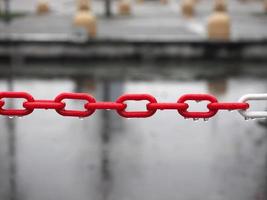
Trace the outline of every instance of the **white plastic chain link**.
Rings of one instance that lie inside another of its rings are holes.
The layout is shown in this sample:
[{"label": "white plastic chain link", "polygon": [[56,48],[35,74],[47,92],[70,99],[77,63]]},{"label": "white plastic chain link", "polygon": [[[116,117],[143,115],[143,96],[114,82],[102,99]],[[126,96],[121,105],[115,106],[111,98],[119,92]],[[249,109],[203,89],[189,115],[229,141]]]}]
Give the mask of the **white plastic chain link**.
[{"label": "white plastic chain link", "polygon": [[[239,110],[239,113],[247,119],[263,118],[267,118],[267,111],[253,111],[243,110]],[[242,96],[239,100],[239,102],[246,103],[251,100],[267,100],[267,93],[263,93],[261,94],[249,94]]]}]

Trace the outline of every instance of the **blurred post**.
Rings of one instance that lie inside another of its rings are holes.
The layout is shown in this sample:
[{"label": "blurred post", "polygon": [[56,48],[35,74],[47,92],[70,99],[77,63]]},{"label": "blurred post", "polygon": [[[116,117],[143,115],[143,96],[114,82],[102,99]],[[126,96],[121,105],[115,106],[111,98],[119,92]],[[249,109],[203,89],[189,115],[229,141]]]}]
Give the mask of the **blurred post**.
[{"label": "blurred post", "polygon": [[227,80],[222,78],[218,78],[220,79],[209,80],[207,83],[208,88],[208,92],[212,94],[213,95],[217,96],[217,97],[225,95],[227,92]]},{"label": "blurred post", "polygon": [[106,17],[110,17],[112,15],[111,10],[111,0],[105,0],[105,13]]},{"label": "blurred post", "polygon": [[131,4],[129,0],[120,0],[118,3],[118,11],[120,15],[130,15],[131,13]]},{"label": "blurred post", "polygon": [[215,0],[214,9],[214,11],[225,12],[227,12],[227,4],[225,0]]},{"label": "blurred post", "polygon": [[78,11],[90,11],[91,9],[91,2],[87,0],[78,0]]},{"label": "blurred post", "polygon": [[160,3],[163,4],[163,5],[168,3],[168,0],[160,0]]},{"label": "blurred post", "polygon": [[85,29],[89,37],[94,38],[96,37],[97,33],[97,24],[95,15],[90,11],[86,11],[82,10],[80,11],[78,11],[74,18],[74,25],[78,27],[81,27]]},{"label": "blurred post", "polygon": [[208,34],[208,38],[214,40],[222,40],[226,41],[230,39],[230,28],[231,24],[229,14],[226,12],[221,12],[215,11],[210,17],[209,15],[207,29]]},{"label": "blurred post", "polygon": [[9,23],[10,21],[10,0],[4,0],[4,18],[6,23]]},{"label": "blurred post", "polygon": [[36,10],[37,14],[41,15],[46,14],[50,11],[49,3],[45,0],[39,0],[37,4]]},{"label": "blurred post", "polygon": [[183,0],[181,3],[181,7],[182,15],[187,18],[192,18],[195,14],[195,4],[196,4],[194,0]]}]

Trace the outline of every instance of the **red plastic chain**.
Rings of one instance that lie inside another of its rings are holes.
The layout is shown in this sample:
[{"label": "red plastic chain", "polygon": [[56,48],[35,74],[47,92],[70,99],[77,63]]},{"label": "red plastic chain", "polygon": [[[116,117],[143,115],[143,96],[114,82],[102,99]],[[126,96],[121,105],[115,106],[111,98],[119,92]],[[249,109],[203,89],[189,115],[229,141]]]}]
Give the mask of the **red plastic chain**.
[{"label": "red plastic chain", "polygon": [[5,102],[4,104],[4,101],[0,100],[0,107],[4,106]]},{"label": "red plastic chain", "polygon": [[20,98],[28,100],[26,101],[29,102],[34,102],[34,98],[29,94],[24,92],[0,92],[0,99],[2,103],[1,104],[3,105],[0,105],[0,113],[1,115],[14,116],[22,116],[27,115],[33,112],[34,109],[26,109],[28,108],[22,109],[4,109],[3,107],[5,104],[5,100],[4,102],[3,98],[20,99]]},{"label": "red plastic chain", "polygon": [[[116,102],[117,103],[127,105],[123,103],[126,101],[132,100],[139,101],[146,100],[150,102],[151,103],[157,103],[157,101],[153,96],[146,94],[125,94],[117,99]],[[144,118],[152,116],[157,110],[156,109],[144,111],[130,111],[132,112],[127,111],[124,109],[120,110],[117,110],[118,114],[122,116],[122,117],[131,118]]]},{"label": "red plastic chain", "polygon": [[50,100],[37,100],[33,102],[24,102],[23,105],[24,108],[32,110],[35,109],[56,109],[54,110],[60,109],[58,110],[64,109],[66,104],[63,102],[57,102]]},{"label": "red plastic chain", "polygon": [[206,106],[211,110],[245,110],[249,108],[249,104],[245,103],[211,103]]},{"label": "red plastic chain", "polygon": [[[209,109],[209,111],[205,112],[188,112],[187,109],[181,109],[177,111],[184,117],[187,118],[210,118],[214,116],[218,111],[218,109],[212,109],[214,110]],[[186,94],[188,95],[183,95],[178,101],[178,103],[184,103],[188,100],[201,101],[206,100],[211,102],[212,103],[217,103],[217,99],[214,96],[206,94]]]},{"label": "red plastic chain", "polygon": [[189,105],[185,103],[151,103],[147,104],[147,109],[150,110],[158,110],[156,109],[163,110],[170,110],[174,109],[181,110],[179,109],[184,110],[188,109]]},{"label": "red plastic chain", "polygon": [[[89,103],[95,103],[96,101],[93,97],[87,94],[83,93],[62,93],[57,96],[54,101],[57,103],[63,103],[62,100],[67,99],[80,100],[84,100],[88,102]],[[87,109],[83,111],[77,110],[65,110],[65,108],[59,108],[55,110],[60,114],[64,116],[82,117],[87,117],[94,113],[95,111],[95,109],[91,109],[89,110]],[[86,103],[84,106],[85,107]]]},{"label": "red plastic chain", "polygon": [[[155,114],[157,110],[177,110],[184,118],[211,118],[220,110],[245,110],[249,108],[249,104],[240,102],[218,102],[215,96],[207,94],[187,94],[180,97],[176,103],[168,102],[157,102],[156,98],[148,94],[127,94],[123,95],[116,100],[116,102],[97,102],[93,96],[85,93],[61,93],[53,100],[36,100],[29,94],[25,92],[0,92],[0,115],[15,116],[22,116],[30,114],[36,109],[53,109],[61,115],[65,116],[80,117],[87,117],[93,114],[97,110],[103,110],[107,109],[116,110],[120,116],[128,118],[144,118],[149,117]],[[186,102],[190,100],[193,101],[210,101],[207,105],[208,111],[204,112],[194,111],[188,111],[190,106]],[[127,106],[126,101],[148,101],[145,111],[127,111]],[[66,109],[67,104],[63,101],[67,99],[72,100],[81,100],[86,101],[84,104],[84,110],[76,110]],[[26,100],[22,105],[23,109],[3,108],[6,103],[5,98],[12,99],[24,99]]]},{"label": "red plastic chain", "polygon": [[111,109],[118,110],[122,110],[126,108],[128,106],[125,104],[113,102],[98,102],[96,103],[89,103],[85,104],[85,108],[90,110],[93,109],[102,109],[113,110]]}]

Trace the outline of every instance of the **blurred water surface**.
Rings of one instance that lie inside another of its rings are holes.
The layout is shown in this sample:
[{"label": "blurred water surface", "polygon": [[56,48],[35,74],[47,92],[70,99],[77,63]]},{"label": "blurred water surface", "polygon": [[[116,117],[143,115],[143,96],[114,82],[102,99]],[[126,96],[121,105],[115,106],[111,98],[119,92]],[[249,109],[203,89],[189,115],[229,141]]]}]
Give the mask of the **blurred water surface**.
[{"label": "blurred water surface", "polygon": [[[60,199],[71,200],[99,199],[120,200],[171,200],[175,199],[188,200],[227,200],[231,199],[238,200],[266,199],[266,188],[267,148],[265,123],[252,120],[246,121],[236,112],[222,111],[207,122],[188,120],[183,119],[176,111],[158,111],[153,117],[145,119],[132,119],[128,120],[120,117],[113,111],[97,112],[89,118],[82,119],[62,117],[54,111],[35,110],[31,115],[21,118],[10,119],[6,117],[0,117],[0,199],[8,199],[12,192],[17,200],[56,200]],[[219,101],[237,101],[243,94],[267,92],[267,83],[266,79],[239,77],[215,80],[180,80],[174,81],[162,80],[140,81],[120,80],[65,79],[15,79],[13,83],[15,91],[25,91],[30,93],[37,99],[52,99],[61,92],[85,92],[90,93],[100,101],[107,100],[113,101],[123,93],[148,93],[154,95],[159,102],[176,102],[181,95],[187,93],[211,93],[217,96]],[[145,102],[129,102],[130,109],[144,109]],[[198,103],[190,102],[193,110],[205,110],[205,102]],[[69,108],[82,108],[83,101],[68,101]],[[253,110],[266,109],[266,101],[258,104],[253,103]],[[14,135],[13,145],[14,155],[10,160],[10,134]],[[0,80],[0,89],[4,91],[9,89],[7,80]],[[9,128],[10,120],[14,126],[14,130]],[[14,166],[14,171],[10,170],[10,166]],[[22,101],[15,101],[19,105]]]}]

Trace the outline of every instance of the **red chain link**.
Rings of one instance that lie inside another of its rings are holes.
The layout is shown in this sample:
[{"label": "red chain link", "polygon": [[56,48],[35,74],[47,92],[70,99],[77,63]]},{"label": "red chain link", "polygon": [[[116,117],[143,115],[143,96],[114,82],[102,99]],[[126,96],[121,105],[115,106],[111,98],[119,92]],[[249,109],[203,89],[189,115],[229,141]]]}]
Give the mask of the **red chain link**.
[{"label": "red chain link", "polygon": [[128,105],[123,103],[126,101],[132,100],[139,101],[146,100],[150,102],[151,103],[157,103],[157,101],[153,96],[146,94],[127,94],[123,95],[116,100],[116,103],[124,104],[126,106],[125,108],[121,110],[117,110],[118,114],[122,116],[122,117],[131,118],[144,118],[152,116],[157,110],[156,109],[144,111],[132,111],[130,112],[125,110],[127,106]]},{"label": "red chain link", "polygon": [[147,109],[150,110],[158,110],[156,109],[163,110],[169,110],[167,109],[171,110],[174,109],[181,110],[179,109],[184,110],[188,109],[189,105],[185,103],[151,103],[147,104]]},{"label": "red chain link", "polygon": [[125,104],[113,102],[99,102],[97,103],[89,103],[85,104],[85,108],[90,110],[91,109],[105,109],[109,110],[113,109],[118,110],[122,110],[126,108],[128,106]]},{"label": "red chain link", "polygon": [[211,110],[245,110],[249,108],[249,104],[247,103],[211,103],[206,106]]},{"label": "red chain link", "polygon": [[[199,102],[204,100],[209,101],[212,103],[213,103],[217,102],[217,100],[214,96],[206,94],[187,94],[182,96],[181,96],[179,100],[178,99],[178,103],[183,103],[188,100],[193,100]],[[214,115],[219,111],[215,109],[213,110],[209,109],[209,111],[207,112],[188,112],[187,109],[181,109],[177,111],[184,117],[187,118],[209,118],[214,116]]]},{"label": "red chain link", "polygon": [[[63,94],[59,94],[55,99],[55,102],[58,103],[63,103],[62,100],[67,99],[80,100],[84,100],[88,102],[89,103],[95,103],[96,101],[93,97],[87,94],[83,93],[61,93]],[[95,109],[87,110],[89,109],[83,110],[85,111],[75,110],[65,110],[65,108],[59,109],[59,108],[55,110],[60,114],[64,116],[70,116],[83,117],[87,117],[94,113],[95,111]],[[85,106],[87,104],[84,104],[84,108]]]},{"label": "red chain link", "polygon": [[35,109],[53,109],[57,110],[57,109],[61,110],[64,109],[66,104],[63,102],[56,102],[52,100],[37,100],[33,102],[24,102],[23,105],[24,108],[32,110]]},{"label": "red chain link", "polygon": [[[211,95],[207,94],[187,94],[180,97],[177,103],[166,103],[164,102],[158,103],[156,99],[152,96],[148,94],[127,94],[123,95],[116,100],[116,102],[96,102],[95,98],[89,94],[83,93],[62,93],[57,96],[54,100],[35,100],[30,94],[23,92],[0,92],[0,115],[15,116],[22,116],[27,115],[31,113],[36,109],[53,109],[57,111],[60,115],[66,116],[83,117],[87,117],[93,114],[96,110],[107,109],[116,110],[120,116],[128,118],[144,118],[149,117],[156,113],[157,110],[177,110],[183,117],[188,118],[210,118],[214,116],[219,110],[245,110],[249,108],[249,103],[235,102],[219,103],[215,97]],[[207,104],[207,112],[192,111],[188,111],[190,105],[185,102],[190,100],[195,101],[207,101],[211,102]],[[126,111],[127,107],[126,101],[148,101],[145,111]],[[67,110],[66,107],[65,99],[74,100],[82,100],[87,102],[84,105],[84,110]],[[6,103],[4,98],[17,99],[21,99],[21,98],[26,100],[22,105],[23,109],[17,109],[11,108],[9,109],[3,108]]]},{"label": "red chain link", "polygon": [[3,105],[4,107],[4,101],[0,100],[0,107],[1,109]]},{"label": "red chain link", "polygon": [[24,92],[0,92],[0,99],[2,103],[1,102],[0,109],[0,115],[15,116],[22,116],[27,115],[33,112],[34,109],[4,109],[3,107],[5,104],[5,100],[4,102],[3,98],[9,98],[16,99],[14,98],[20,99],[20,98],[28,100],[26,101],[29,102],[34,102],[34,98],[29,94]]}]

